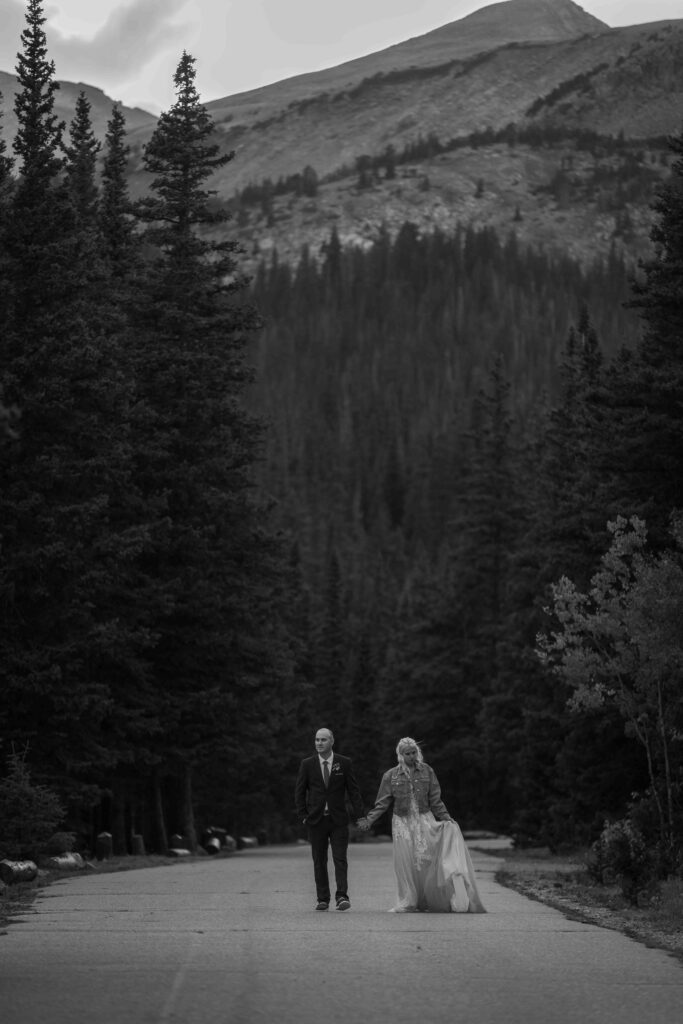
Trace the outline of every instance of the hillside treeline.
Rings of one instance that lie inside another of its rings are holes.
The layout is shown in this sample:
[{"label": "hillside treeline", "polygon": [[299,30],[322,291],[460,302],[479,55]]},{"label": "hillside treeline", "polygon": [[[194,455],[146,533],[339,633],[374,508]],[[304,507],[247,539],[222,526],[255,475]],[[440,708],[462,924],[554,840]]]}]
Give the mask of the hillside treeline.
[{"label": "hillside treeline", "polygon": [[[661,165],[666,166],[669,157],[666,138],[659,136],[646,138],[626,139],[622,133],[606,136],[594,131],[547,123],[533,124],[510,124],[496,131],[490,127],[446,140],[442,139],[434,132],[419,136],[399,149],[391,142],[380,154],[359,154],[353,164],[344,164],[332,172],[321,176],[308,164],[302,172],[273,179],[266,177],[259,184],[252,183],[237,191],[225,205],[243,224],[245,211],[250,207],[259,207],[266,220],[272,218],[274,198],[287,195],[316,197],[320,185],[355,177],[358,189],[370,188],[381,181],[395,179],[399,167],[432,160],[439,155],[463,149],[485,149],[503,144],[513,149],[519,146],[534,150],[558,149],[561,153],[555,178],[548,186],[558,199],[567,200],[569,190],[590,199],[595,191],[607,192],[610,208],[622,210],[627,202],[650,202],[653,185],[661,179]],[[572,173],[576,153],[590,154],[593,158],[592,167],[578,175]],[[562,195],[558,194],[558,178],[564,186]]]},{"label": "hillside treeline", "polygon": [[[294,541],[293,556],[308,599],[300,614],[309,642],[308,676],[320,718],[333,722],[345,748],[359,758],[367,791],[405,733],[423,742],[426,758],[436,765],[453,812],[464,824],[511,829],[520,841],[573,842],[596,838],[606,817],[625,813],[636,792],[640,807],[656,806],[666,777],[680,827],[681,751],[674,741],[683,709],[676,685],[667,711],[666,744],[655,721],[642,744],[616,700],[570,701],[583,678],[568,678],[539,643],[538,635],[563,625],[552,617],[554,585],[564,576],[587,588],[610,552],[615,522],[646,522],[650,534],[642,558],[664,551],[679,560],[669,526],[670,513],[681,506],[680,406],[674,395],[680,376],[681,283],[666,255],[681,253],[680,220],[653,235],[663,254],[634,276],[616,256],[585,271],[569,259],[556,260],[485,229],[420,236],[412,224],[366,249],[342,249],[334,231],[319,259],[304,251],[295,269],[272,259],[257,272],[252,292],[267,321],[253,349],[257,372],[254,406],[271,420],[260,481],[278,504],[277,516]],[[680,161],[657,209],[665,221],[675,215]],[[680,630],[672,631],[667,673],[673,672],[681,645]],[[642,723],[655,713],[644,698],[635,719]]]}]

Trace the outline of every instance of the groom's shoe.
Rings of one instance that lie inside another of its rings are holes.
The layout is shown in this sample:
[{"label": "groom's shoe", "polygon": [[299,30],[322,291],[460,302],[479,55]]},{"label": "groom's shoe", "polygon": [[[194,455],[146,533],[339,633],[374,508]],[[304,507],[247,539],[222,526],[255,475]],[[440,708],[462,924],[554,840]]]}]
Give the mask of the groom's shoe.
[{"label": "groom's shoe", "polygon": [[349,909],[351,905],[349,899],[346,897],[341,897],[336,900],[336,909],[339,911],[345,911]]},{"label": "groom's shoe", "polygon": [[322,901],[318,901],[316,907],[316,911],[327,911],[329,906],[328,902]]}]

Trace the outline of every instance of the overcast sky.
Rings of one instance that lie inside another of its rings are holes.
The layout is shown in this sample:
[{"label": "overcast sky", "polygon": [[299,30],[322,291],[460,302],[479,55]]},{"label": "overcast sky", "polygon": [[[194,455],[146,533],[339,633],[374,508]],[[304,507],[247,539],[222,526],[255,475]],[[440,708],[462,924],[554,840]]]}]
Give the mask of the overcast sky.
[{"label": "overcast sky", "polygon": [[[44,6],[49,54],[56,64],[57,78],[99,86],[113,98],[157,113],[174,102],[172,77],[183,48],[197,58],[197,83],[203,101],[219,98],[305,72],[330,67],[424,33],[489,5],[483,0],[46,0]],[[683,17],[683,0],[585,0],[580,7],[611,26],[634,24]],[[0,70],[14,72],[26,10],[25,0],[0,0]]]}]

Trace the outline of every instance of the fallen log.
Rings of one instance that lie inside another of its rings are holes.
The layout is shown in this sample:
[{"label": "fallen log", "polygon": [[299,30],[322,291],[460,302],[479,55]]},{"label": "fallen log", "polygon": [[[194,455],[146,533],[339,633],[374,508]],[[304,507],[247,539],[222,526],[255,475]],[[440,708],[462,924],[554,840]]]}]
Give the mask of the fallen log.
[{"label": "fallen log", "polygon": [[28,860],[24,861],[18,861],[2,860],[0,863],[0,880],[8,884],[12,884],[25,881],[32,881],[37,877],[38,871],[36,863]]},{"label": "fallen log", "polygon": [[82,869],[86,866],[80,853],[68,852],[63,854],[51,857],[47,861],[45,866],[50,870],[58,870],[65,871]]}]

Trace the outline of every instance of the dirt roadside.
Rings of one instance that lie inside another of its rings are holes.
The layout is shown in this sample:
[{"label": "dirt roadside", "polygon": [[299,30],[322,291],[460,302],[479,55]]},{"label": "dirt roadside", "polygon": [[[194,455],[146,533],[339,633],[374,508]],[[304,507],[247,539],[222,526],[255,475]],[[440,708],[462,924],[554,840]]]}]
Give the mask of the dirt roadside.
[{"label": "dirt roadside", "polygon": [[[645,893],[640,899],[637,907],[630,905],[623,896],[618,885],[598,885],[592,881],[585,868],[585,851],[577,851],[569,855],[553,855],[546,849],[493,849],[488,847],[481,851],[504,860],[495,877],[499,883],[562,912],[568,918],[619,931],[648,946],[665,950],[683,962],[683,880],[664,883],[658,892]],[[476,849],[476,839],[470,847]]]}]

